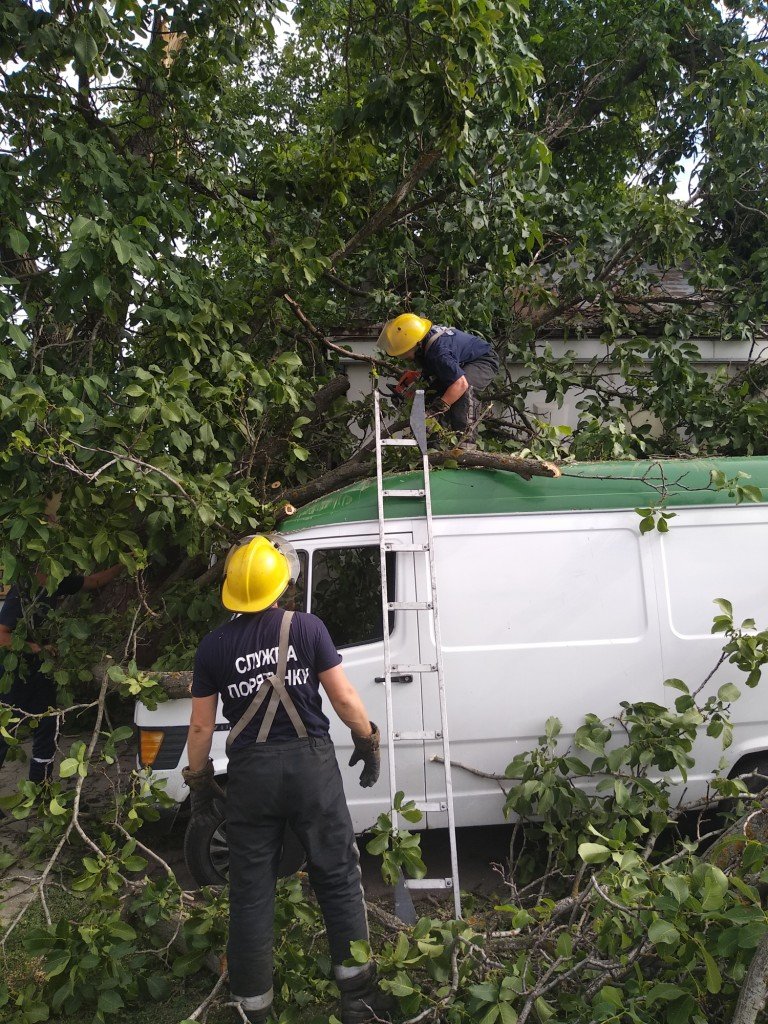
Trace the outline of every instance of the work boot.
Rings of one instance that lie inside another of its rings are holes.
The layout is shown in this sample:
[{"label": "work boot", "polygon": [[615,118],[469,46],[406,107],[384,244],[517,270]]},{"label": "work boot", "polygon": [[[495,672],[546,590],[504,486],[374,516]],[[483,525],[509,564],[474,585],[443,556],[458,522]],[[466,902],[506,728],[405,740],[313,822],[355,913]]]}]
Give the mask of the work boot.
[{"label": "work boot", "polygon": [[374,964],[370,963],[357,974],[350,978],[336,980],[341,993],[340,1010],[341,1024],[365,1024],[378,1018],[389,1019],[389,1015],[397,1006],[396,1000],[390,995],[381,991],[378,986],[378,974]]},{"label": "work boot", "polygon": [[274,1020],[271,1013],[271,1009],[255,1011],[257,1010],[244,1011],[246,1019],[248,1020],[249,1024],[266,1024],[269,1022]]}]

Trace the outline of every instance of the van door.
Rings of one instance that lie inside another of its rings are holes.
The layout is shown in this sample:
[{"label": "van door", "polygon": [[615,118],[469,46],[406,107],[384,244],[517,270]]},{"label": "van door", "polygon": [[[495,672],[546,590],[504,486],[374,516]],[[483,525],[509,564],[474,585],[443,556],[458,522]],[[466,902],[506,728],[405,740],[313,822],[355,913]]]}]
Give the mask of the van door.
[{"label": "van door", "polygon": [[[768,705],[765,694],[765,677],[755,690],[744,686],[745,675],[727,661],[715,670],[726,638],[722,633],[712,634],[712,620],[720,611],[714,599],[730,600],[736,625],[751,617],[762,630],[768,620],[768,596],[764,556],[768,548],[768,513],[765,506],[742,505],[679,509],[667,535],[652,535],[652,546],[657,566],[664,677],[681,679],[693,690],[708,680],[698,699],[703,702],[726,683],[736,683],[742,696],[730,709],[734,728],[732,745],[724,750],[721,737],[709,737],[701,729],[693,753],[695,765],[687,780],[685,798],[690,801],[704,796],[712,773],[723,756],[731,766],[742,756],[768,750]],[[668,690],[667,700],[670,704],[678,694]]]},{"label": "van door", "polygon": [[[374,824],[377,815],[390,809],[386,723],[379,539],[377,533],[344,537],[313,538],[296,544],[308,552],[308,610],[322,618],[342,656],[345,672],[359,693],[372,720],[379,726],[382,734],[382,768],[379,782],[368,790],[359,787],[360,762],[353,768],[347,767],[352,750],[351,734],[330,708],[326,708],[354,825],[358,832]],[[394,731],[423,731],[423,717],[420,678],[412,674],[399,672],[393,679]],[[416,613],[398,610],[389,613],[388,623],[392,663],[407,665],[419,663],[419,625]],[[398,788],[410,799],[425,800],[424,742],[415,741],[398,744],[396,771]],[[414,553],[393,551],[388,557],[389,600],[415,601]],[[394,545],[412,545],[412,533],[387,533]]]}]

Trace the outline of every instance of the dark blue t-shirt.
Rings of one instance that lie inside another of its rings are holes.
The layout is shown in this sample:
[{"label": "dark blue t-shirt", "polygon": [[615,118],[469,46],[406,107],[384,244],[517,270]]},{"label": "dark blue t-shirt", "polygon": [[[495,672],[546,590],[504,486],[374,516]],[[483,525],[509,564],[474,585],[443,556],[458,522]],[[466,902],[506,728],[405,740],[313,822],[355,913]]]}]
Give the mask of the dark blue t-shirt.
[{"label": "dark blue t-shirt", "polygon": [[[84,579],[83,575],[70,575],[63,580],[51,596],[42,589],[30,603],[23,598],[16,584],[11,587],[0,610],[0,624],[12,632],[28,607],[29,611],[29,622],[32,632],[41,627],[49,610],[54,609],[63,598],[79,592],[83,588]],[[31,681],[40,674],[40,666],[43,660],[37,655],[28,652],[20,661],[13,675]],[[38,642],[38,637],[29,634],[28,639],[33,642]]]},{"label": "dark blue t-shirt", "polygon": [[[446,333],[440,334],[432,343],[420,359],[423,372],[427,377],[435,380],[445,389],[463,376],[463,368],[466,364],[493,353],[492,346],[486,341],[476,336],[449,327]],[[429,341],[431,331],[423,342],[425,347]]]},{"label": "dark blue t-shirt", "polygon": [[[194,697],[221,696],[224,716],[233,725],[240,719],[258,690],[277,669],[280,625],[284,612],[276,607],[259,613],[238,615],[204,637],[196,653],[191,693]],[[323,737],[329,734],[329,722],[322,709],[319,674],[340,664],[342,660],[322,620],[312,614],[296,612],[291,623],[285,685],[310,736]],[[281,702],[267,740],[273,742],[296,738],[296,732]],[[254,717],[232,744],[235,749],[255,741],[269,701],[265,700]]]}]

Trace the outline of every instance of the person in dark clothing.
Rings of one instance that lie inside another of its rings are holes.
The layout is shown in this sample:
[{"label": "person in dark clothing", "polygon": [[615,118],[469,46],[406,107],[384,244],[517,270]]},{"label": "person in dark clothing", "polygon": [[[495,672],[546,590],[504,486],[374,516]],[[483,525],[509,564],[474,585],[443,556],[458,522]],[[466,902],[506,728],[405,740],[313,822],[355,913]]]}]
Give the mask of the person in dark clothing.
[{"label": "person in dark clothing", "polygon": [[221,600],[226,608],[239,614],[203,638],[195,657],[188,750],[189,764],[183,774],[192,792],[192,816],[207,815],[220,791],[215,783],[210,751],[219,698],[229,723],[226,811],[230,882],[228,965],[231,994],[249,1021],[260,1024],[270,1019],[273,998],[272,975],[275,885],[285,829],[289,825],[305,849],[309,878],[325,919],[335,978],[341,992],[342,1024],[359,1024],[385,1016],[393,1000],[379,990],[374,963],[346,967],[352,942],[369,938],[357,845],[320,691],[322,687],[339,717],[351,728],[355,750],[349,765],[363,761],[360,786],[374,786],[380,772],[379,733],[341,667],[341,659],[323,622],[316,615],[279,609],[276,602],[298,576],[299,564],[289,543],[273,535],[249,537],[228,555]]},{"label": "person in dark clothing", "polygon": [[473,447],[477,430],[480,407],[477,397],[493,380],[499,369],[498,357],[490,344],[477,336],[450,327],[435,325],[430,321],[411,313],[405,313],[386,323],[379,337],[378,344],[388,355],[413,360],[421,367],[422,373],[438,396],[427,411],[435,415],[447,414],[450,425],[462,433],[464,446]]},{"label": "person in dark clothing", "polygon": [[[32,736],[32,754],[29,764],[29,779],[38,784],[51,778],[58,734],[58,717],[44,713],[57,706],[57,690],[55,680],[42,670],[43,658],[41,645],[34,640],[28,642],[24,653],[13,670],[0,677],[0,704],[8,705],[28,715],[43,715]],[[13,632],[23,618],[26,622],[27,630],[32,635],[41,628],[48,613],[66,597],[82,590],[89,591],[97,590],[111,582],[123,569],[118,565],[109,569],[86,576],[74,575],[65,578],[50,596],[44,589],[46,580],[40,573],[36,577],[41,589],[30,599],[26,599],[16,585],[12,586],[0,611],[0,648],[10,648],[13,643]],[[9,747],[8,742],[0,735],[0,767],[4,763]]]}]

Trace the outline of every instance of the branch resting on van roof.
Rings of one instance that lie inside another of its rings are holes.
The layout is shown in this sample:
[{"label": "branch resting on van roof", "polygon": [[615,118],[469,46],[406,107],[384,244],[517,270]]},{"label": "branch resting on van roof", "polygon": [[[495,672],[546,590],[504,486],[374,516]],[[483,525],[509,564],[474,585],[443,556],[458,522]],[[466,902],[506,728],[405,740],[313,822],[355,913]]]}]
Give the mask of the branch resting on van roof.
[{"label": "branch resting on van roof", "polygon": [[[553,463],[530,458],[524,458],[500,453],[456,449],[429,453],[429,464],[436,466],[453,463],[462,468],[482,468],[515,473],[527,481],[536,476],[555,478],[561,475],[560,469]],[[284,493],[280,496],[285,505],[277,517],[278,522],[284,519],[294,511],[293,506],[299,507],[355,481],[370,476],[372,471],[369,462],[354,458],[316,479]]]}]

